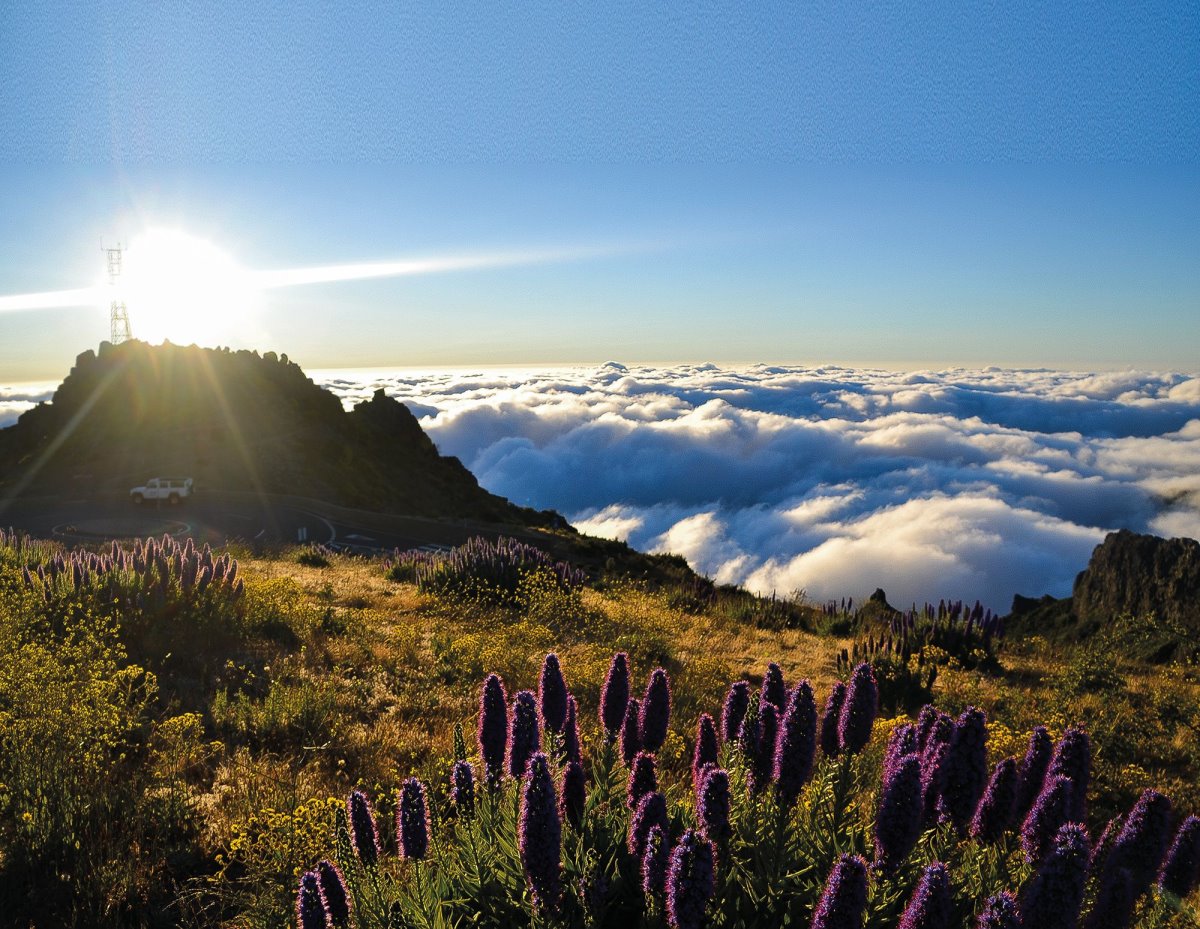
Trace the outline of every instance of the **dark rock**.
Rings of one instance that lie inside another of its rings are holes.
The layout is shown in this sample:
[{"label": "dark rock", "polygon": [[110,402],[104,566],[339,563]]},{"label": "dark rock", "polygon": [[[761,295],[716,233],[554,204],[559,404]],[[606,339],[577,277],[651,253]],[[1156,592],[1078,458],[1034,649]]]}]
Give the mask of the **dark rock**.
[{"label": "dark rock", "polygon": [[1151,615],[1174,626],[1200,630],[1200,542],[1187,538],[1167,539],[1122,530],[1111,534],[1094,551],[1086,569],[1077,576],[1072,593],[1072,611],[1082,623],[1101,623],[1126,613],[1136,616]]}]

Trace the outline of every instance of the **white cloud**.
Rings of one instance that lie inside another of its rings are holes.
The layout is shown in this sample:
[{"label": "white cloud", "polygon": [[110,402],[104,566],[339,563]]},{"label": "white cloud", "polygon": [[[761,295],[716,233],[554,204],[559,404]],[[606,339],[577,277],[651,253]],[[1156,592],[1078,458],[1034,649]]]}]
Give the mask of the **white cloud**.
[{"label": "white cloud", "polygon": [[1200,379],[1169,373],[1120,372],[1100,374],[998,369],[899,373],[841,368],[680,366],[671,368],[607,365],[600,368],[478,373],[374,373],[366,380],[346,371],[324,382],[348,401],[368,396],[379,386],[410,405],[444,453],[458,455],[486,487],[525,505],[556,508],[584,531],[624,538],[640,548],[678,552],[704,573],[766,592],[804,588],[813,596],[862,596],[881,585],[897,603],[952,596],[979,600],[1005,611],[1013,593],[1064,595],[1104,532],[1123,527],[1166,534],[1200,535]]}]

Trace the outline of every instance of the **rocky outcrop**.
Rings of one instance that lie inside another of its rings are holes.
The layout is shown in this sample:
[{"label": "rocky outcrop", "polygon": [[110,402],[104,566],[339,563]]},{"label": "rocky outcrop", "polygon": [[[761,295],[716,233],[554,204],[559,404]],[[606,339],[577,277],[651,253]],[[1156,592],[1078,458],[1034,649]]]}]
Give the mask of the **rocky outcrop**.
[{"label": "rocky outcrop", "polygon": [[14,426],[0,431],[0,500],[51,495],[67,499],[122,493],[150,477],[168,474],[192,476],[199,490],[251,491],[312,497],[340,505],[395,514],[453,518],[511,525],[560,527],[565,523],[557,514],[520,508],[482,488],[457,458],[442,456],[406,406],[380,392],[348,413],[335,395],[315,385],[287,355],[130,342],[82,353],[52,399],[23,414]]},{"label": "rocky outcrop", "polygon": [[1100,623],[1125,613],[1137,616],[1152,615],[1172,625],[1200,631],[1200,542],[1187,538],[1167,539],[1122,530],[1111,534],[1094,551],[1087,568],[1077,576],[1072,593],[1072,611],[1082,623]]}]

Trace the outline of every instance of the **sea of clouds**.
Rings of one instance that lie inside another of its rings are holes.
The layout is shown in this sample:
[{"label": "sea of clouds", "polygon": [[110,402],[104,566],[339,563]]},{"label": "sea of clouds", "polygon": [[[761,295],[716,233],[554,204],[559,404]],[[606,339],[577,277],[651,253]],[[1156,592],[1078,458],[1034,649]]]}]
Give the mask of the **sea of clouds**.
[{"label": "sea of clouds", "polygon": [[813,600],[864,595],[881,586],[895,605],[961,596],[1007,612],[1014,593],[1065,595],[1105,533],[1122,527],[1167,536],[1200,537],[1200,377],[1131,371],[1095,374],[1003,369],[901,372],[833,367],[627,367],[612,363],[597,368],[499,372],[326,374],[316,378],[351,404],[381,387],[410,406],[444,454],[459,456],[486,488],[527,506],[557,509],[583,531],[627,540],[638,549],[675,552],[714,579],[783,595],[802,590]]},{"label": "sea of clouds", "polygon": [[[1121,527],[1166,536],[1200,537],[1200,377],[1130,371],[1096,374],[1004,369],[896,372],[838,367],[626,367],[612,363],[596,368],[469,372],[314,372],[314,379],[352,405],[380,388],[409,405],[444,454],[458,455],[485,487],[524,505],[556,509],[583,531],[625,539],[642,550],[677,552],[710,577],[784,595],[803,590],[814,600],[864,595],[881,586],[895,605],[960,596],[1006,612],[1014,593],[1065,595],[1104,533]],[[51,393],[53,385],[0,388],[0,426]]]}]

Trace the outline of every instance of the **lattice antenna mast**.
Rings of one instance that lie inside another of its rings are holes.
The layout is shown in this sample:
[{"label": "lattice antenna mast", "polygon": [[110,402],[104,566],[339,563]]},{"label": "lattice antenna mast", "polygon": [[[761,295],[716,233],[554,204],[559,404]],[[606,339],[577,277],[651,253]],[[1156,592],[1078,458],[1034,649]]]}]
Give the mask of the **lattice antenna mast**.
[{"label": "lattice antenna mast", "polygon": [[118,286],[122,270],[122,248],[119,241],[114,249],[101,246],[106,255],[109,284],[112,289],[112,299],[110,303],[110,342],[115,345],[133,339],[126,304],[120,297]]}]

